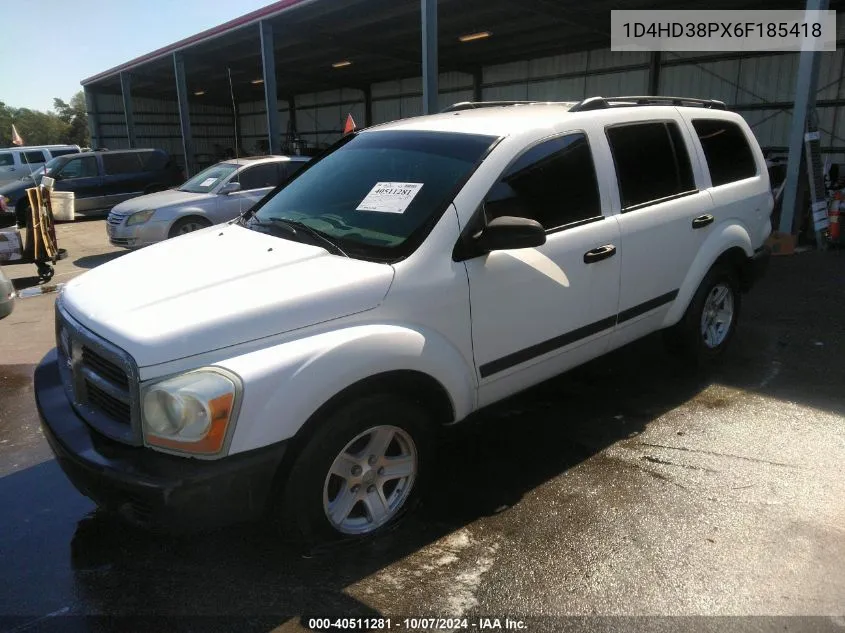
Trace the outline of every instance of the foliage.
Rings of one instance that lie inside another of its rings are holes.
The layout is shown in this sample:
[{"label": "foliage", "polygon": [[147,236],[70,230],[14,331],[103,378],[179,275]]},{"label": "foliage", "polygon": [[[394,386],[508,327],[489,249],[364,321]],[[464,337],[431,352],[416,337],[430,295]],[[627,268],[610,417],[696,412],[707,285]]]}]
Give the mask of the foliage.
[{"label": "foliage", "polygon": [[26,145],[71,144],[86,146],[90,145],[84,94],[78,91],[68,103],[58,98],[54,99],[54,111],[43,112],[26,108],[15,108],[0,102],[0,147],[10,147],[13,123]]}]

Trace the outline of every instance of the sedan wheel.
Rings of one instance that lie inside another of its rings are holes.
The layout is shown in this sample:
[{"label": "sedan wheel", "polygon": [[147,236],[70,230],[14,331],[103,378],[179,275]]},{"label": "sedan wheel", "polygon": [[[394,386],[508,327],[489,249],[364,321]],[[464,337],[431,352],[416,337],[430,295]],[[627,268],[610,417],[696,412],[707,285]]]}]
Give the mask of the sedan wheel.
[{"label": "sedan wheel", "polygon": [[732,290],[727,284],[721,283],[714,286],[707,296],[701,316],[700,328],[704,343],[709,349],[715,349],[725,340],[733,324],[733,309],[734,303]]}]

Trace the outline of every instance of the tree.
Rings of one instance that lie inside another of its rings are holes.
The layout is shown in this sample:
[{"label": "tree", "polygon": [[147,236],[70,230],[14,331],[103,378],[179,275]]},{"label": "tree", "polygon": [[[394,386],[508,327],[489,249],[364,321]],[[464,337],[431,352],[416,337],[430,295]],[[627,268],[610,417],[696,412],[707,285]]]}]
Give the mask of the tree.
[{"label": "tree", "polygon": [[81,91],[72,97],[69,104],[59,98],[54,99],[54,111],[43,112],[26,108],[13,108],[0,101],[0,147],[11,147],[11,126],[14,125],[27,145],[66,144],[75,144],[87,147],[90,143],[88,131],[86,107],[84,95]]},{"label": "tree", "polygon": [[68,126],[64,142],[71,144],[76,144],[82,146],[88,146],[90,142],[88,127],[87,112],[84,94],[81,90],[73,96],[69,104],[58,98],[54,98],[54,108],[58,114],[58,117]]}]

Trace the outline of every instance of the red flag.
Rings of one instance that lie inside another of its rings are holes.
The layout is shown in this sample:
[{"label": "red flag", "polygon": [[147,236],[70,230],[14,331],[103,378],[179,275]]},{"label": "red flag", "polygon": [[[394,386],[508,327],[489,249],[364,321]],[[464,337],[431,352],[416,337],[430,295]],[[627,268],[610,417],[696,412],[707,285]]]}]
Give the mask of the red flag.
[{"label": "red flag", "polygon": [[356,127],[353,117],[350,112],[348,115],[344,126],[343,133],[345,135],[355,131]]},{"label": "red flag", "polygon": [[12,124],[12,145],[23,146],[24,142],[23,140],[15,128],[14,124]]}]

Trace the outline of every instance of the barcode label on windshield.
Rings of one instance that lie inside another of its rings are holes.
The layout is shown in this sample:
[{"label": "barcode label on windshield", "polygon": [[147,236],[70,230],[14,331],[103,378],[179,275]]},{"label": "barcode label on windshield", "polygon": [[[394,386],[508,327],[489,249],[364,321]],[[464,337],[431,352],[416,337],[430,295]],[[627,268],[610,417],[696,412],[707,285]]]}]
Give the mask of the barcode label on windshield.
[{"label": "barcode label on windshield", "polygon": [[422,187],[424,183],[377,182],[355,210],[393,213],[404,213]]}]

